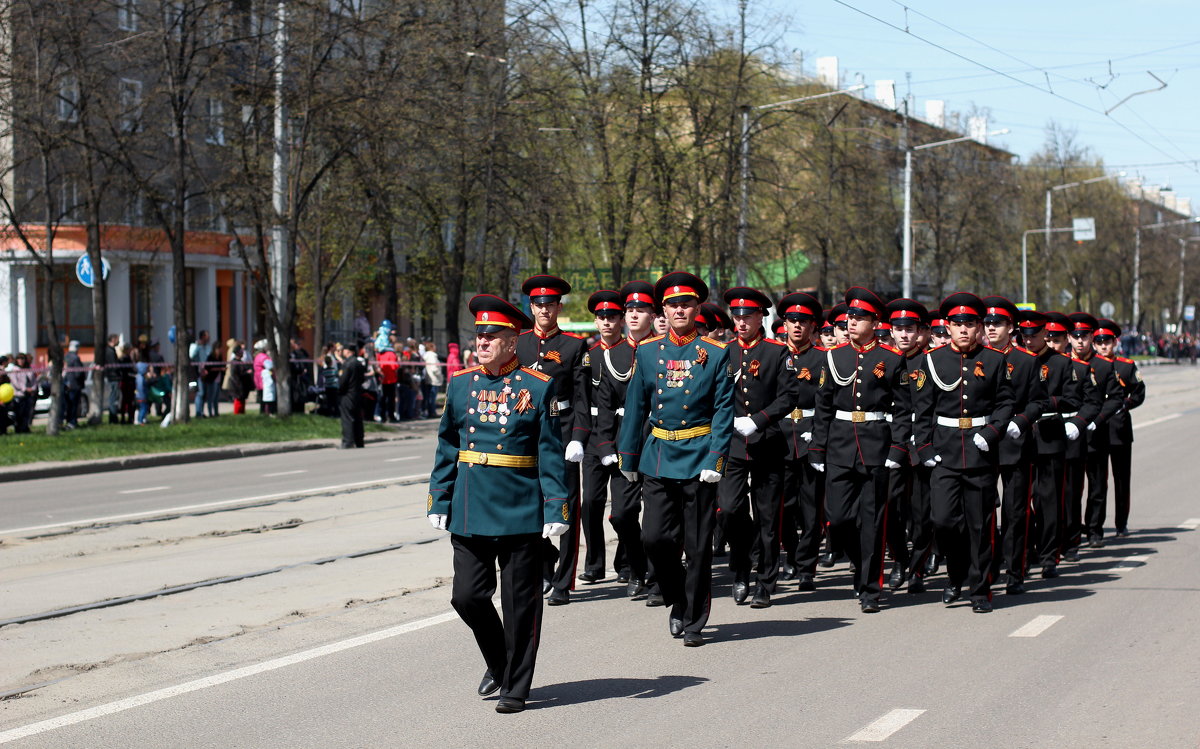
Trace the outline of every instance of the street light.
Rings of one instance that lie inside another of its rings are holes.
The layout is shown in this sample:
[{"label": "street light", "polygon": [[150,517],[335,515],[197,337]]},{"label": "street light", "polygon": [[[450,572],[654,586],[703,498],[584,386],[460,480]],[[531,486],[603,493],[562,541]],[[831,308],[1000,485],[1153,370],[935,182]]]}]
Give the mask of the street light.
[{"label": "street light", "polygon": [[[902,268],[902,295],[907,298],[912,298],[912,285],[913,263],[911,219],[911,192],[913,163],[913,152],[973,140],[972,136],[964,136],[956,138],[905,148],[904,193]],[[1010,130],[1005,128],[999,130],[988,132],[985,137],[1007,134]]]},{"label": "street light", "polygon": [[1187,243],[1193,241],[1200,241],[1200,236],[1192,236],[1178,239],[1180,245],[1179,272],[1177,294],[1177,314],[1176,316],[1180,326],[1180,332],[1182,332],[1184,311],[1185,271],[1186,247]]},{"label": "street light", "polygon": [[1140,249],[1141,241],[1141,233],[1143,229],[1154,229],[1189,224],[1200,223],[1200,216],[1183,219],[1135,226],[1135,239],[1132,298],[1132,328],[1134,333],[1139,332],[1140,306],[1140,271],[1141,253]]},{"label": "street light", "polygon": [[[1052,207],[1052,196],[1054,192],[1066,190],[1074,187],[1101,182],[1106,180],[1123,178],[1127,172],[1121,171],[1112,175],[1107,175],[1050,187],[1046,188],[1045,199],[1045,224],[1047,257],[1051,249]],[[1025,301],[1029,302],[1027,292]]]},{"label": "street light", "polygon": [[848,88],[761,105],[745,105],[741,107],[742,123],[739,146],[740,164],[740,199],[737,229],[737,284],[744,287],[747,283],[745,258],[748,227],[748,186],[750,178],[749,149],[750,133],[750,112],[770,110],[785,106],[841,95],[849,94],[866,89],[866,84],[857,84]]}]

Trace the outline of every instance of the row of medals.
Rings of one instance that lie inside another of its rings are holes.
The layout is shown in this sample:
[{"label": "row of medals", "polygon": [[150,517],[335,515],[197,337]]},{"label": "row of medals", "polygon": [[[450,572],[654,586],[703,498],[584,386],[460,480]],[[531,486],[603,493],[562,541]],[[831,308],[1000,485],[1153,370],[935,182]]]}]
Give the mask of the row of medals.
[{"label": "row of medals", "polygon": [[693,363],[691,360],[668,360],[666,363],[666,387],[671,388],[676,388],[683,387],[684,381],[691,378],[690,370]]},{"label": "row of medals", "polygon": [[506,385],[501,392],[489,391],[479,391],[476,397],[478,398],[477,409],[481,423],[498,423],[503,425],[508,423],[508,415],[511,411],[508,400],[512,392],[511,386]]}]

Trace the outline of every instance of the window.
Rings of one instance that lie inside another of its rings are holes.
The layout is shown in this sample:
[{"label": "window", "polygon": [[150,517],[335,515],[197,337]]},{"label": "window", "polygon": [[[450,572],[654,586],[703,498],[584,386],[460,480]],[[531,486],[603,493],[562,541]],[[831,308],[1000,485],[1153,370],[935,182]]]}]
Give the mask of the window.
[{"label": "window", "polygon": [[[94,344],[92,305],[92,291],[76,280],[73,263],[55,264],[52,280],[47,284],[44,271],[39,270],[37,274],[37,292],[39,300],[45,294],[49,294],[58,331],[64,342],[70,340],[78,340],[83,346],[90,346]],[[37,346],[45,346],[49,344],[48,328],[43,324],[39,324],[37,332]]]},{"label": "window", "polygon": [[223,101],[215,98],[205,98],[205,142],[214,145],[225,145],[224,122]]},{"label": "window", "polygon": [[58,212],[60,220],[69,221],[78,220],[80,209],[77,182],[71,178],[64,178],[59,185],[59,199]]},{"label": "window", "polygon": [[59,90],[56,102],[56,114],[60,121],[73,123],[78,121],[79,85],[77,77],[73,75],[66,75],[59,81]]},{"label": "window", "polygon": [[118,0],[117,5],[117,21],[118,29],[124,31],[138,31],[137,0]]},{"label": "window", "polygon": [[119,83],[118,99],[120,118],[120,128],[123,133],[132,133],[140,130],[142,113],[142,82],[137,80],[122,78]]},{"label": "window", "polygon": [[143,200],[141,194],[136,192],[131,192],[127,194],[124,210],[124,222],[131,226],[144,226],[144,213]]}]

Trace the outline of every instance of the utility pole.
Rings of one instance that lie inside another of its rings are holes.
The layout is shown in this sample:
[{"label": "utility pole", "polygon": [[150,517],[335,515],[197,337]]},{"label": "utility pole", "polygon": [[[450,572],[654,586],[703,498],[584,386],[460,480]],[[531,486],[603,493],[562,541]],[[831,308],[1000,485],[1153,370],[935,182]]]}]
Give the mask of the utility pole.
[{"label": "utility pole", "polygon": [[288,207],[288,185],[287,168],[288,142],[287,113],[284,95],[285,73],[285,60],[287,39],[286,2],[281,0],[277,4],[274,43],[274,87],[272,185],[272,201],[274,216],[274,223],[271,230],[271,287],[280,306],[287,295],[291,260],[288,248],[286,218]]}]

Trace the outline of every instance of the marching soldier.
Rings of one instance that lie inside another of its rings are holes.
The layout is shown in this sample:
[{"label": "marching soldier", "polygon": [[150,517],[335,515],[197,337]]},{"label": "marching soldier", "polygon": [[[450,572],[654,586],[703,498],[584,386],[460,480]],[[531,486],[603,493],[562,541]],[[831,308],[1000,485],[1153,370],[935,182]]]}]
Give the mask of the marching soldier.
[{"label": "marching soldier", "polygon": [[825,522],[824,503],[824,477],[813,468],[809,461],[809,448],[812,436],[819,377],[825,366],[826,350],[813,344],[814,328],[823,319],[821,303],[809,293],[795,292],[780,299],[778,309],[785,323],[788,353],[787,372],[795,381],[796,392],[792,411],[780,421],[780,425],[786,445],[783,467],[783,510],[781,535],[789,566],[796,570],[799,591],[815,590],[815,574]]},{"label": "marching soldier", "polygon": [[702,303],[695,325],[702,335],[707,335],[719,341],[724,341],[728,331],[732,331],[734,327],[732,320],[720,306],[710,302]]},{"label": "marching soldier", "polygon": [[[1111,465],[1114,499],[1116,535],[1127,536],[1131,494],[1131,450],[1134,437],[1129,411],[1141,405],[1145,399],[1145,387],[1135,362],[1130,358],[1115,356],[1116,343],[1122,331],[1113,320],[1101,319],[1092,340],[1098,355],[1113,364],[1115,380],[1123,393],[1121,406],[1110,420],[1107,451]],[[1091,508],[1096,512],[1088,517],[1089,535],[1102,539],[1106,505],[1098,503]]]},{"label": "marching soldier", "polygon": [[949,581],[941,599],[947,606],[960,598],[965,583],[974,613],[991,613],[991,575],[998,473],[997,448],[1012,417],[1012,388],[1003,354],[978,342],[985,305],[976,295],[962,292],[949,295],[940,306],[941,317],[946,320],[951,344],[931,350],[925,358],[925,370],[917,376],[915,435],[920,459],[931,471],[931,510],[939,551],[946,557]]},{"label": "marching soldier", "polygon": [[[908,581],[908,593],[924,593],[925,566],[933,547],[933,531],[929,503],[929,469],[921,465],[917,458],[915,445],[910,441],[908,453],[900,468],[893,471],[890,476],[887,542],[895,564],[889,578],[889,587],[896,591]],[[895,344],[903,356],[910,389],[915,396],[929,331],[929,313],[925,305],[910,299],[897,299],[889,303],[887,308]],[[908,538],[912,543],[911,555],[907,545]]]},{"label": "marching soldier", "polygon": [[899,468],[908,453],[912,422],[909,380],[902,356],[893,348],[878,344],[873,329],[887,307],[873,291],[855,286],[845,293],[848,343],[828,351],[819,384],[810,460],[814,468],[826,475],[826,509],[832,541],[847,553],[855,567],[855,589],[863,613],[878,612],[883,577],[884,539],[890,470]]},{"label": "marching soldier", "polygon": [[1034,426],[1049,407],[1045,385],[1038,375],[1035,355],[1013,344],[1013,335],[1019,315],[1016,305],[1004,297],[990,295],[982,300],[986,307],[983,326],[989,345],[1004,354],[1013,394],[1013,419],[1007,424],[1004,437],[1000,440],[998,456],[1002,486],[1001,522],[1002,553],[993,556],[993,577],[998,576],[1002,564],[1007,565],[1006,595],[1024,593],[1024,581],[1027,568],[1028,520],[1034,451],[1037,439],[1029,439]]},{"label": "marching soldier", "polygon": [[[637,348],[634,373],[626,394],[625,412],[618,438],[619,467],[631,482],[642,473],[644,509],[643,541],[669,611],[669,631],[673,637],[683,637],[685,647],[704,645],[702,630],[707,620],[710,602],[716,486],[724,470],[732,432],[732,378],[725,344],[698,335],[694,320],[709,291],[701,279],[689,273],[675,272],[661,277],[655,285],[655,301],[664,309],[670,328],[667,334],[646,339]],[[682,546],[687,560],[686,571],[680,566],[679,551]],[[651,435],[643,439],[643,427],[649,420]]]},{"label": "marching soldier", "polygon": [[829,350],[837,346],[838,344],[835,332],[835,323],[832,314],[832,310],[825,312],[822,318],[820,327],[817,333],[818,339],[817,344],[825,350]]},{"label": "marching soldier", "polygon": [[517,343],[517,353],[522,365],[547,375],[553,380],[557,397],[553,404],[562,429],[561,441],[565,444],[566,478],[572,521],[570,530],[561,540],[557,550],[547,541],[544,548],[546,559],[546,577],[550,586],[549,606],[569,604],[569,591],[574,589],[579,540],[580,478],[579,464],[584,454],[584,443],[588,438],[590,418],[586,396],[588,371],[583,365],[585,342],[581,337],[558,329],[558,317],[562,308],[561,298],[571,290],[570,284],[563,279],[547,275],[534,275],[523,283],[522,292],[530,297],[532,327],[520,334]]},{"label": "marching soldier", "polygon": [[947,345],[951,342],[946,322],[943,318],[934,318],[930,323],[930,333],[929,348],[932,349]]},{"label": "marching soldier", "polygon": [[793,410],[797,387],[787,368],[789,359],[786,345],[765,336],[763,318],[773,305],[766,295],[752,288],[732,287],[723,294],[735,324],[736,344],[728,350],[729,366],[734,378],[733,419],[734,434],[729,445],[729,460],[718,488],[719,500],[718,519],[729,547],[730,567],[734,578],[732,594],[735,603],[744,603],[748,595],[752,553],[757,550],[756,588],[751,608],[768,608],[777,583],[780,543],[778,530],[781,508],[782,471],[786,445],[778,424],[781,418]]},{"label": "marching soldier", "polygon": [[649,606],[653,596],[655,605],[663,605],[643,546],[639,518],[642,506],[640,480],[630,482],[617,467],[618,460],[616,443],[623,415],[627,388],[633,374],[636,347],[652,333],[655,314],[653,286],[646,281],[634,281],[626,284],[619,292],[627,333],[620,341],[599,353],[593,352],[592,364],[598,371],[594,402],[593,433],[602,469],[607,477],[611,495],[610,522],[617,536],[619,555],[628,566],[627,595],[634,600],[646,600]]},{"label": "marching soldier", "polygon": [[[454,571],[452,606],[472,631],[488,668],[477,690],[482,697],[500,691],[497,713],[522,712],[531,685],[541,630],[542,606],[541,594],[542,540],[565,533],[572,519],[564,479],[563,449],[552,380],[545,374],[520,366],[515,352],[519,330],[533,323],[517,307],[502,299],[487,294],[475,296],[468,305],[476,320],[476,355],[480,365],[455,373],[448,384],[427,505],[428,518],[435,528],[450,531]],[[503,622],[491,601],[495,593],[497,563],[501,573]]]}]

